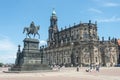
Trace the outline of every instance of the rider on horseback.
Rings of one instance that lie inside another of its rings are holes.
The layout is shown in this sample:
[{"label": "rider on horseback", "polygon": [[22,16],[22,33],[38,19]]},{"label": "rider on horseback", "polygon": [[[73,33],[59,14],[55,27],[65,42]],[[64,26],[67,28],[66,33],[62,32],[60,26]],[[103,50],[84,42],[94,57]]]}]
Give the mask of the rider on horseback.
[{"label": "rider on horseback", "polygon": [[31,31],[32,35],[33,34],[36,27],[35,26],[33,20],[30,25]]},{"label": "rider on horseback", "polygon": [[34,36],[35,38],[36,33],[40,39],[40,36],[38,32],[40,26],[35,26],[33,20],[30,25],[30,27],[26,27],[24,28],[23,33],[26,31],[26,37],[29,36],[27,37],[31,38],[29,34],[35,35]]}]

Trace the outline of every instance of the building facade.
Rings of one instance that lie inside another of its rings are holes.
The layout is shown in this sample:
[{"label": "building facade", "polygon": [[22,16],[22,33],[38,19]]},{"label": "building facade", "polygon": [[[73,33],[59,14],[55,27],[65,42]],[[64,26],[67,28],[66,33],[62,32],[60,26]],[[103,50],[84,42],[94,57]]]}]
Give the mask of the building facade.
[{"label": "building facade", "polygon": [[46,63],[50,65],[57,65],[74,66],[78,66],[76,65],[83,66],[87,66],[92,64],[94,65],[109,66],[113,66],[117,64],[118,62],[118,57],[119,53],[118,48],[117,39],[114,38],[110,39],[110,38],[106,41],[103,37],[101,41],[100,42],[97,32],[97,22],[93,23],[92,24],[90,19],[88,23],[81,23],[72,25],[74,26],[69,26],[69,28],[62,29],[62,27],[60,31],[59,32],[57,22],[58,20],[56,14],[57,13],[53,10],[52,14],[50,18],[50,24],[48,32],[48,37],[47,46],[41,46],[40,48],[40,52],[42,55],[42,63]]}]

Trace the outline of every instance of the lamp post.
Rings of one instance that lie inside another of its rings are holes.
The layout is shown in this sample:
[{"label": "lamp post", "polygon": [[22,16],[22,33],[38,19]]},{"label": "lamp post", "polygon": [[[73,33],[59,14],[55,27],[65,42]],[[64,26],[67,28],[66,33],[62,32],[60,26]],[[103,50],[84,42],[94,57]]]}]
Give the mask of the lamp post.
[{"label": "lamp post", "polygon": [[[91,43],[90,42],[91,41],[91,32],[90,32],[90,28],[92,27],[89,25],[89,31],[88,31],[89,32],[89,54],[90,54],[90,67],[92,62],[92,59],[91,59]],[[89,23],[90,24],[90,23]]]},{"label": "lamp post", "polygon": [[82,58],[83,54],[82,53],[82,45],[80,48],[80,66],[81,68],[83,63]]},{"label": "lamp post", "polygon": [[71,64],[74,66],[75,63],[74,62],[75,54],[74,56],[73,49],[74,43],[72,41],[71,46]]},{"label": "lamp post", "polygon": [[64,55],[64,50],[62,48],[62,67],[64,64],[64,56],[63,53]]},{"label": "lamp post", "polygon": [[110,61],[111,63],[110,59],[110,56],[111,52],[110,54],[110,49],[107,43],[106,56],[105,54],[106,58],[107,67],[110,67]]},{"label": "lamp post", "polygon": [[58,64],[58,50],[56,54],[57,60],[57,66]]},{"label": "lamp post", "polygon": [[[98,65],[101,66],[101,62],[100,57],[101,59],[100,52],[100,46],[98,46],[98,58],[99,62]],[[100,43],[99,42],[99,44],[100,44]]]}]

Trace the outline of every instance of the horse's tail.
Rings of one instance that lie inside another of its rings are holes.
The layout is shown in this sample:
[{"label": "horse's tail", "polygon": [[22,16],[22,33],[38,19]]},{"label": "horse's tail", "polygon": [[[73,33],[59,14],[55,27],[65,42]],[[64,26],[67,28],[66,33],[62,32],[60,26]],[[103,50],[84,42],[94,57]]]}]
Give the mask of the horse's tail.
[{"label": "horse's tail", "polygon": [[26,28],[24,28],[23,31],[24,34]]}]

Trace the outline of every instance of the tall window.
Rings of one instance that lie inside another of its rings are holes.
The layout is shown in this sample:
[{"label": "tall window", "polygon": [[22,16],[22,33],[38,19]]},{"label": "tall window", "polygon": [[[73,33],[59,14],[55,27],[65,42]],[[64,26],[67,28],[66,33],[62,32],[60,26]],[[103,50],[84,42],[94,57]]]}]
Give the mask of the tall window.
[{"label": "tall window", "polygon": [[89,63],[89,57],[87,62]]},{"label": "tall window", "polygon": [[68,58],[68,63],[70,63],[70,58]]},{"label": "tall window", "polygon": [[115,62],[115,57],[113,55],[113,62]]},{"label": "tall window", "polygon": [[96,61],[97,62],[98,62],[97,57],[95,57]]},{"label": "tall window", "polygon": [[86,31],[85,33],[84,31],[83,38],[87,39],[88,37],[89,39],[89,36]]}]

